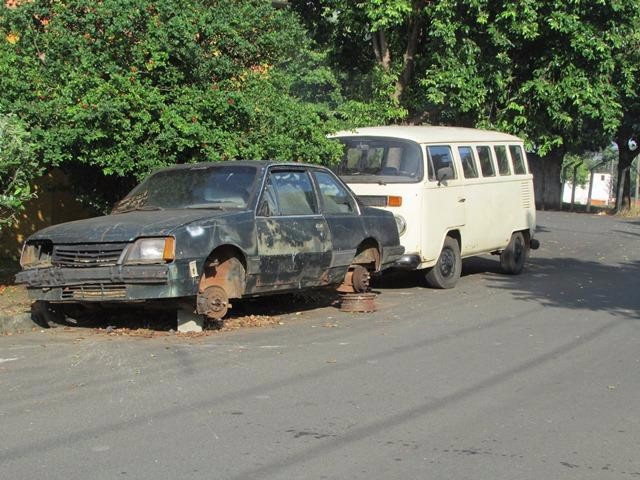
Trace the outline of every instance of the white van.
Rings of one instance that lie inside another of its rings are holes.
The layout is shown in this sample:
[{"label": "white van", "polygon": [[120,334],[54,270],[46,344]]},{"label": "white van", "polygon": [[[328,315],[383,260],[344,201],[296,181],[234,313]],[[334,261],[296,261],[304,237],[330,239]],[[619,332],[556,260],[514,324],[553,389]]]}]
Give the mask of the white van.
[{"label": "white van", "polygon": [[409,126],[384,126],[338,132],[333,136],[345,145],[345,152],[337,172],[364,204],[386,209],[394,213],[406,254],[394,266],[415,269],[425,269],[427,284],[437,288],[453,288],[461,274],[461,258],[487,253],[500,254],[501,267],[506,273],[519,274],[523,269],[531,249],[539,246],[534,237],[536,217],[532,176],[529,171],[522,140],[517,137],[499,132],[453,127]]}]

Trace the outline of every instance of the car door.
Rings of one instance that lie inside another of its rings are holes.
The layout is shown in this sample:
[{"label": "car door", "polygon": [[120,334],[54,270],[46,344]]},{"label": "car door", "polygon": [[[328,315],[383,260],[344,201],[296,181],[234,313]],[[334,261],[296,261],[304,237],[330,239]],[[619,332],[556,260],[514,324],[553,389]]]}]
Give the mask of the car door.
[{"label": "car door", "polygon": [[271,169],[268,173],[256,214],[257,247],[260,267],[257,277],[256,291],[287,290],[307,287],[327,283],[323,274],[328,268],[331,257],[331,242],[329,238],[327,222],[320,213],[317,199],[310,176],[305,169],[297,169],[277,167]]},{"label": "car door", "polygon": [[332,250],[331,263],[332,277],[342,277],[355,257],[357,247],[366,237],[363,221],[359,214],[355,200],[346,187],[334,176],[330,173],[322,170],[314,170],[312,174],[317,184],[323,213],[328,225]]}]

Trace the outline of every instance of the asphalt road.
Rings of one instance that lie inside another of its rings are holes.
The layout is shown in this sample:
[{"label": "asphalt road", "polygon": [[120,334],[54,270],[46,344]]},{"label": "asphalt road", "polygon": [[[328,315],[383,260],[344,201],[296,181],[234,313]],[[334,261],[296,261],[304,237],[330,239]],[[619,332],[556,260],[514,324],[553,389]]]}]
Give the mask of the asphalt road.
[{"label": "asphalt road", "polygon": [[0,338],[0,478],[7,479],[364,479],[630,479],[640,477],[640,270],[640,221],[606,217],[538,212],[541,248],[533,254],[528,270],[517,278],[500,274],[495,256],[464,261],[464,276],[455,290],[439,291],[419,287],[412,276],[390,277],[380,286],[379,311],[374,314],[344,314],[331,307],[282,315],[283,325],[188,339],[173,336],[149,339],[109,336],[79,329],[47,331]]}]

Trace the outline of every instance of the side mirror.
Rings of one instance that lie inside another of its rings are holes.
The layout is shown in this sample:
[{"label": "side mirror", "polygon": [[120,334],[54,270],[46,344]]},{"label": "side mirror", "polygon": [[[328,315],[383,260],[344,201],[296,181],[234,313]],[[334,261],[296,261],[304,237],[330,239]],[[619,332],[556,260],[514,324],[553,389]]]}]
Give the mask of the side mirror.
[{"label": "side mirror", "polygon": [[450,167],[443,167],[438,169],[436,173],[436,177],[438,181],[438,185],[440,185],[448,179],[453,177],[453,169]]}]

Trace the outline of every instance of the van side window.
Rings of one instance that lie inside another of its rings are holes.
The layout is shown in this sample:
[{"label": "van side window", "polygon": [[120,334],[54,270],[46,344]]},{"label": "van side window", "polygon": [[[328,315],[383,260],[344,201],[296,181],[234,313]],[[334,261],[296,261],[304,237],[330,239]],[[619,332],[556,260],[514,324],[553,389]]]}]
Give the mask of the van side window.
[{"label": "van side window", "polygon": [[483,177],[492,177],[496,175],[492,158],[492,153],[490,147],[486,146],[477,146],[476,149],[478,156]]},{"label": "van side window", "polygon": [[450,147],[446,146],[428,146],[427,150],[429,165],[429,179],[432,181],[437,181],[439,172],[441,174],[446,174],[446,179],[453,179],[457,178],[454,164],[452,160],[452,155]]},{"label": "van side window", "polygon": [[498,145],[494,147],[496,153],[498,168],[500,175],[510,175],[511,173],[508,156],[507,155],[507,151],[506,146],[502,145]]},{"label": "van side window", "polygon": [[458,147],[460,157],[463,169],[463,174],[465,178],[478,178],[478,173],[474,159],[473,151],[471,147],[465,147]]},{"label": "van side window", "polygon": [[522,154],[522,149],[520,145],[510,145],[509,148],[514,167],[515,174],[527,174],[523,152]]}]

